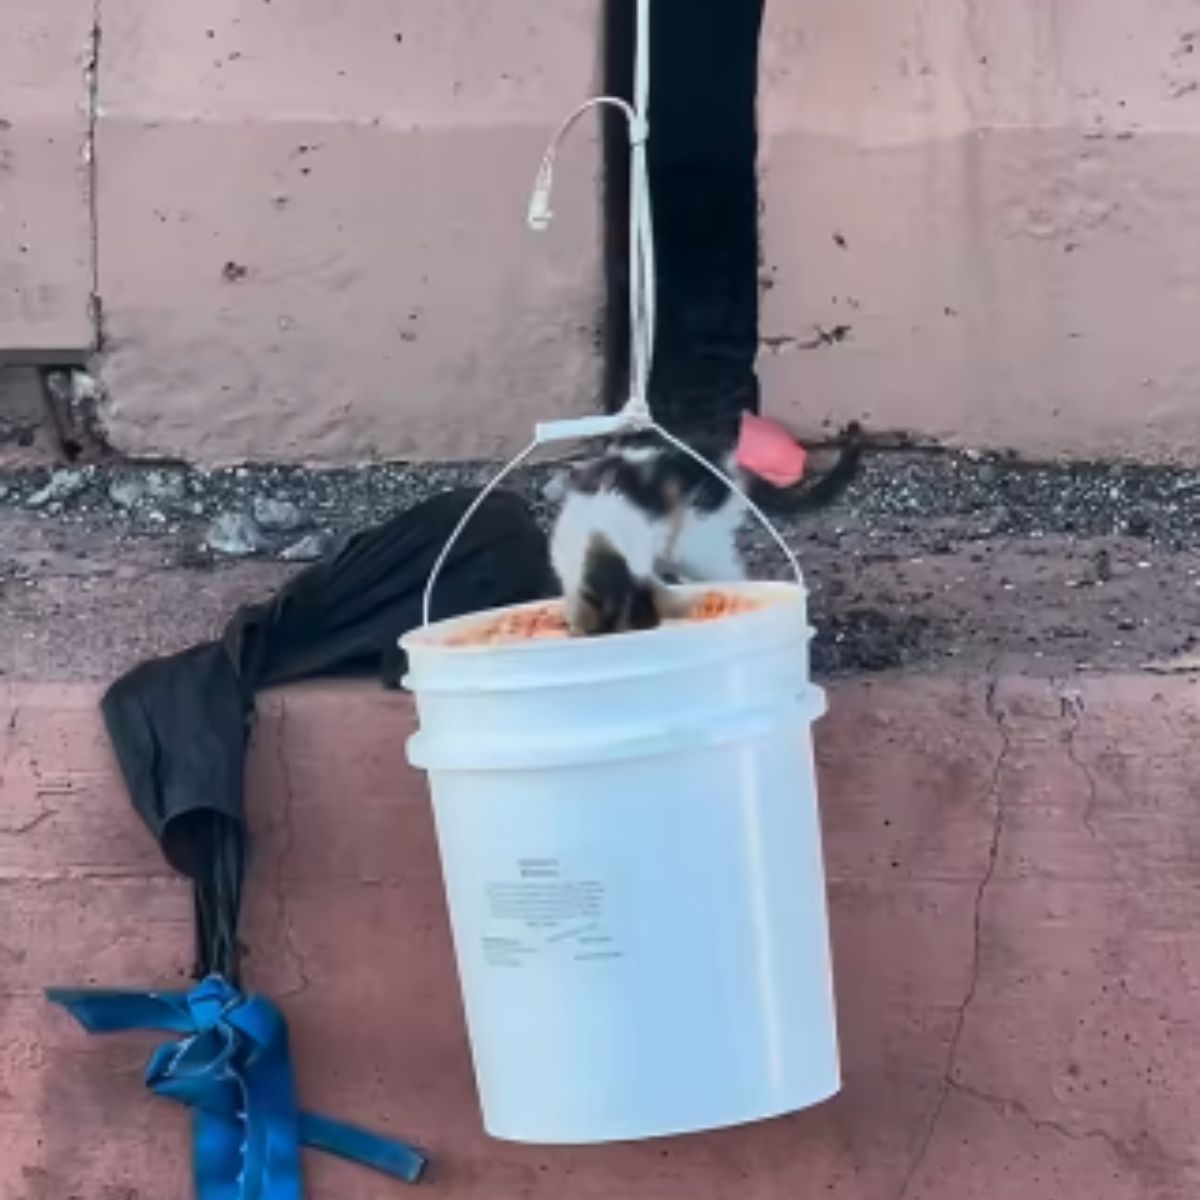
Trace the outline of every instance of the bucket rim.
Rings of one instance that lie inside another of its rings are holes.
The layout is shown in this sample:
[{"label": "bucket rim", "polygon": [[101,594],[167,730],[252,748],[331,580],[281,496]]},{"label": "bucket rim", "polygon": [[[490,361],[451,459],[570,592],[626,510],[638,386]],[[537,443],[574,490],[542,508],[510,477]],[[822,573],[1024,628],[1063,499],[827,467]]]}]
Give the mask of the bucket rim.
[{"label": "bucket rim", "polygon": [[532,656],[563,651],[568,644],[575,654],[601,653],[615,644],[627,646],[634,639],[640,639],[643,645],[669,638],[694,637],[701,631],[759,620],[786,606],[792,597],[806,611],[808,592],[800,582],[793,581],[744,581],[725,583],[679,585],[674,591],[698,597],[715,590],[737,594],[775,594],[779,599],[762,607],[721,617],[711,621],[673,622],[648,630],[621,632],[593,638],[567,638],[535,639],[497,644],[452,645],[440,639],[460,628],[464,629],[476,622],[563,603],[562,597],[552,597],[466,613],[418,627],[400,637],[399,646],[409,656],[415,650],[423,657],[453,657],[459,660],[486,658],[503,652]]},{"label": "bucket rim", "polygon": [[[504,673],[488,672],[475,677],[437,678],[429,668],[423,672],[408,671],[401,677],[401,686],[415,696],[476,695],[491,693],[516,693],[534,690],[540,692],[577,690],[582,686],[603,685],[683,674],[714,667],[730,659],[729,646],[720,646],[675,662],[648,661],[641,664],[616,667],[594,661],[588,663],[589,670],[585,673],[577,671],[548,673],[532,670],[540,664],[531,660],[507,665]],[[780,649],[780,641],[762,638],[752,642],[741,642],[737,647],[738,656]],[[795,640],[806,648],[817,632],[812,626],[806,625],[798,632]],[[557,639],[547,644],[562,646],[563,641]]]}]

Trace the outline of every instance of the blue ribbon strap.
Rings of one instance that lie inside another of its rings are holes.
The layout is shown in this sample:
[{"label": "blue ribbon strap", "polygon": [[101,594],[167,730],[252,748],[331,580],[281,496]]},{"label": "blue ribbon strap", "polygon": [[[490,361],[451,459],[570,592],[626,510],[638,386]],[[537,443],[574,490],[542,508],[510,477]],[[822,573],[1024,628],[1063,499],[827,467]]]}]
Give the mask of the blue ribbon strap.
[{"label": "blue ribbon strap", "polygon": [[146,1069],[146,1085],[156,1093],[193,1109],[194,1171],[197,1200],[303,1200],[300,1144],[357,1162],[412,1184],[418,1182],[427,1164],[423,1154],[412,1147],[324,1117],[297,1111],[285,1020],[276,1006],[260,996],[246,996],[218,977],[210,977],[189,993],[136,993],[83,989],[50,989],[46,998],[66,1009],[90,1033],[111,1033],[142,1029],[181,1034],[181,1040],[158,1047]]}]

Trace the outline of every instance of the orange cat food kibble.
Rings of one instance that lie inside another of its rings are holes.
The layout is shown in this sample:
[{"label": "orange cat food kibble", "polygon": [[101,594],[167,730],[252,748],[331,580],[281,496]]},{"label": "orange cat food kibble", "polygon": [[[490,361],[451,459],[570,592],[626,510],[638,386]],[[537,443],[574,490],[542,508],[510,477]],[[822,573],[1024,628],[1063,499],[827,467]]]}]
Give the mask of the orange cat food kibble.
[{"label": "orange cat food kibble", "polygon": [[[448,640],[447,645],[458,647],[516,644],[527,641],[566,639],[570,634],[561,603],[553,602],[541,606],[503,614],[489,621],[472,627]],[[744,597],[713,590],[703,594],[690,608],[683,621],[710,621],[755,610],[760,606],[759,602]]]},{"label": "orange cat food kibble", "polygon": [[755,610],[760,604],[745,597],[709,590],[693,606],[685,619],[699,621],[713,620]]},{"label": "orange cat food kibble", "polygon": [[527,641],[565,638],[569,636],[569,629],[560,604],[546,604],[538,607],[505,614],[485,624],[473,627],[451,639],[448,644],[454,646],[468,646],[509,644]]}]

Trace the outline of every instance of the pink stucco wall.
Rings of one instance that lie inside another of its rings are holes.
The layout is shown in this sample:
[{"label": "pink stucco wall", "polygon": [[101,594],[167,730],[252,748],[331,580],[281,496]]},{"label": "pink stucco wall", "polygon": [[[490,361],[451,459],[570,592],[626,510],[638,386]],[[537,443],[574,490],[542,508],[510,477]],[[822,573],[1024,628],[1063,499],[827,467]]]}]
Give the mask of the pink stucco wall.
[{"label": "pink stucco wall", "polygon": [[[1200,14],[1189,0],[955,0],[774,0],[768,3],[761,111],[765,214],[762,378],[769,407],[804,424],[859,415],[876,428],[907,430],[941,441],[1014,448],[1035,455],[1200,458],[1200,350],[1194,333],[1200,320],[1200,53]],[[815,326],[827,329],[850,326],[847,341],[807,351]]]},{"label": "pink stucco wall", "polygon": [[570,105],[594,89],[597,0],[563,0],[550,6],[519,0],[429,5],[406,0],[268,5],[258,0],[129,0],[106,18],[99,142],[100,265],[111,348],[103,373],[112,398],[106,420],[116,442],[136,454],[177,453],[208,458],[363,459],[493,453],[538,414],[586,407],[593,400],[598,368],[593,349],[598,305],[596,152],[585,135],[565,155],[557,227],[541,240],[525,232],[524,215],[535,169],[550,132]]},{"label": "pink stucco wall", "polygon": [[0,355],[14,348],[38,353],[90,346],[93,334],[89,302],[92,285],[92,254],[88,188],[89,78],[93,16],[91,0],[40,0],[36,4],[13,0],[0,0],[0,229]]},{"label": "pink stucco wall", "polygon": [[[243,921],[249,982],[279,1000],[288,1017],[303,1103],[419,1142],[433,1153],[430,1195],[449,1200],[1196,1200],[1200,1184],[1196,1129],[1200,1111],[1195,783],[1199,762],[1197,690],[1189,680],[1097,676],[1068,680],[899,677],[836,686],[818,741],[845,1086],[834,1102],[784,1120],[675,1140],[579,1149],[502,1145],[481,1135],[425,785],[404,762],[403,742],[414,725],[409,699],[371,687],[299,689],[265,699],[247,782],[256,841]],[[191,935],[188,891],[166,869],[121,792],[90,689],[0,684],[0,900],[0,1196],[5,1200],[182,1200],[189,1194],[187,1126],[181,1111],[143,1091],[147,1038],[89,1038],[40,998],[46,983],[174,987],[185,981]],[[308,1163],[311,1200],[400,1200],[404,1187],[316,1155]]]},{"label": "pink stucco wall", "polygon": [[[210,461],[274,458],[337,461],[495,453],[536,417],[590,408],[598,388],[597,326],[600,306],[597,150],[594,129],[582,128],[563,151],[555,228],[536,238],[524,227],[528,195],[544,145],[563,114],[596,89],[599,0],[488,0],[434,5],[408,0],[268,4],[258,0],[124,0],[99,6],[100,63],[92,98],[85,53],[93,22],[93,0],[0,1],[0,15],[17,36],[0,41],[0,161],[0,351],[91,344],[89,202],[94,199],[97,267],[107,346],[99,362],[109,397],[103,417],[114,445],[130,454]],[[87,159],[94,154],[96,187],[89,193]],[[89,135],[89,100],[95,99],[94,144]]]},{"label": "pink stucco wall", "polygon": [[[319,2],[91,0],[0,1],[7,32],[0,48],[0,350],[89,344],[93,265],[105,309],[106,422],[115,445],[129,453],[206,459],[285,458],[321,461],[490,454],[513,444],[534,418],[592,406],[599,375],[595,338],[601,296],[595,139],[584,134],[564,156],[558,227],[539,240],[523,230],[526,191],[545,137],[569,107],[596,88],[600,0],[488,0],[432,5],[410,0]],[[764,298],[762,371],[767,407],[807,431],[857,415],[874,428],[1030,454],[1200,459],[1200,355],[1194,334],[1200,314],[1200,73],[1195,5],[1188,0],[893,0],[768,0],[761,91]],[[94,21],[102,32],[95,94],[86,69]],[[810,348],[816,332],[845,325],[846,339]],[[89,196],[87,155],[94,153],[97,189]]]}]

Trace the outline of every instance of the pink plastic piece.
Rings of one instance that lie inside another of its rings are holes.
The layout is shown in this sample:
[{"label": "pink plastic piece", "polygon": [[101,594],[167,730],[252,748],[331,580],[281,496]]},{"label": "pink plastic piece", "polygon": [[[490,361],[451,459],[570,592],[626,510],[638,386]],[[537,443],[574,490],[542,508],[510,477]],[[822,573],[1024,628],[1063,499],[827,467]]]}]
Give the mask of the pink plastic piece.
[{"label": "pink plastic piece", "polygon": [[777,487],[791,486],[800,480],[804,473],[807,456],[806,452],[782,426],[768,419],[743,412],[739,439],[735,454],[737,465]]}]

